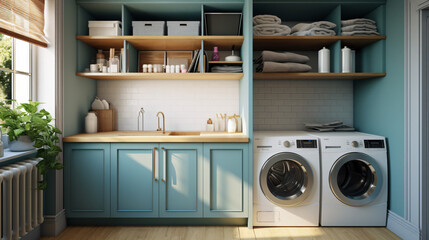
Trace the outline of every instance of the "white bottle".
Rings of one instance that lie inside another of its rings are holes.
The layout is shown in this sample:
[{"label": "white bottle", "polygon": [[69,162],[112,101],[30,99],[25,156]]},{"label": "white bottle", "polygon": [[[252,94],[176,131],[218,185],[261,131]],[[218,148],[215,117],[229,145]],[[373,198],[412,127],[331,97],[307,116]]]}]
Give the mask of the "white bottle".
[{"label": "white bottle", "polygon": [[175,73],[180,73],[181,72],[180,69],[180,65],[175,65]]},{"label": "white bottle", "polygon": [[95,113],[93,112],[89,112],[85,118],[85,132],[88,133],[96,133],[97,131],[97,126],[98,128],[97,121],[97,117]]},{"label": "white bottle", "polygon": [[329,73],[330,71],[330,50],[323,47],[318,53],[318,69],[319,73]]},{"label": "white bottle", "polygon": [[165,68],[166,69],[166,73],[170,73],[170,65],[166,65]]},{"label": "white bottle", "polygon": [[342,73],[348,73],[352,72],[352,53],[350,48],[348,48],[345,46],[342,50]]},{"label": "white bottle", "polygon": [[230,133],[235,133],[237,130],[237,125],[235,115],[231,117],[229,117],[228,122],[227,129],[229,134]]}]

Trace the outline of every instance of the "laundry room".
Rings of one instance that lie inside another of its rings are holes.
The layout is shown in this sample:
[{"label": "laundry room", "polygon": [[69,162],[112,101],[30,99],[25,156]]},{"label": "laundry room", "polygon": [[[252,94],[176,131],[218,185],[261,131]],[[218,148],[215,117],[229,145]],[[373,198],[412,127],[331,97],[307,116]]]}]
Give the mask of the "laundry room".
[{"label": "laundry room", "polygon": [[426,160],[429,156],[429,70],[429,0],[33,0],[29,1],[1,0],[0,5],[0,223],[0,238],[29,240],[108,239],[262,239],[366,239],[429,239],[429,165]]}]

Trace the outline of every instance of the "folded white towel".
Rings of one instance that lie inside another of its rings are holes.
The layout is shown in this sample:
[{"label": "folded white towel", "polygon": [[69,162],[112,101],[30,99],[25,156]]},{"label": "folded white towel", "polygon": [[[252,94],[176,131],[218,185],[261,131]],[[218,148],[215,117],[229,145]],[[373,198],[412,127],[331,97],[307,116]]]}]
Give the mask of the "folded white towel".
[{"label": "folded white towel", "polygon": [[342,27],[344,27],[352,25],[361,24],[365,24],[376,25],[376,22],[370,19],[362,18],[357,18],[355,19],[343,20],[341,21],[342,25]]},{"label": "folded white towel", "polygon": [[352,25],[344,27],[342,27],[342,32],[362,31],[377,31],[377,29],[376,25],[370,24],[355,24],[357,25]]},{"label": "folded white towel", "polygon": [[315,27],[316,28],[308,29],[310,30],[296,32],[291,35],[296,36],[334,36],[336,35],[335,31],[334,31],[330,29],[323,28],[319,28]]},{"label": "folded white towel", "polygon": [[253,17],[253,23],[254,25],[265,24],[281,24],[281,19],[279,17],[272,15],[258,15]]},{"label": "folded white towel", "polygon": [[307,23],[299,23],[292,27],[291,32],[292,33],[303,31],[306,31],[316,27],[319,28],[332,29],[336,27],[336,24],[333,23],[328,21],[317,21],[319,22]]},{"label": "folded white towel", "polygon": [[381,35],[376,31],[354,31],[350,32],[342,32],[342,35],[345,36],[357,36],[374,35]]},{"label": "folded white towel", "polygon": [[288,26],[284,25],[272,24],[261,24],[253,27],[253,35],[260,36],[275,36],[273,35],[282,36],[289,35],[291,30]]}]

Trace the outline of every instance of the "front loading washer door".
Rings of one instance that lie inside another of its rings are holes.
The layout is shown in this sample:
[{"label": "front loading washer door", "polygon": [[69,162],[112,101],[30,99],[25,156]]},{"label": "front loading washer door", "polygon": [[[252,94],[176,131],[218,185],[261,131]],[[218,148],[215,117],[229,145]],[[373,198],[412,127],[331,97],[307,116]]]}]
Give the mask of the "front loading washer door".
[{"label": "front loading washer door", "polygon": [[268,199],[275,204],[281,206],[294,206],[299,204],[305,200],[312,191],[314,175],[311,168],[307,161],[301,156],[294,153],[284,152],[272,156],[265,162],[260,171],[260,187],[265,196]]},{"label": "front loading washer door", "polygon": [[383,180],[381,169],[374,158],[364,153],[351,152],[344,155],[337,159],[331,168],[329,176],[329,182],[332,193],[334,194],[336,198],[345,204],[352,206],[361,206],[369,203],[375,199],[380,192],[383,184]]}]

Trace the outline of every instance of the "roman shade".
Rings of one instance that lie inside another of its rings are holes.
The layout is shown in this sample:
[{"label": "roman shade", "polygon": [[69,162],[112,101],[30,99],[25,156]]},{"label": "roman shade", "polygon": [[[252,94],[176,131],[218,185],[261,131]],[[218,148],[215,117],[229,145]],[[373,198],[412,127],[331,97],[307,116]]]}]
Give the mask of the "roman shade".
[{"label": "roman shade", "polygon": [[23,40],[42,47],[47,47],[47,42],[44,33],[44,0],[0,0],[0,32],[7,35]]}]

